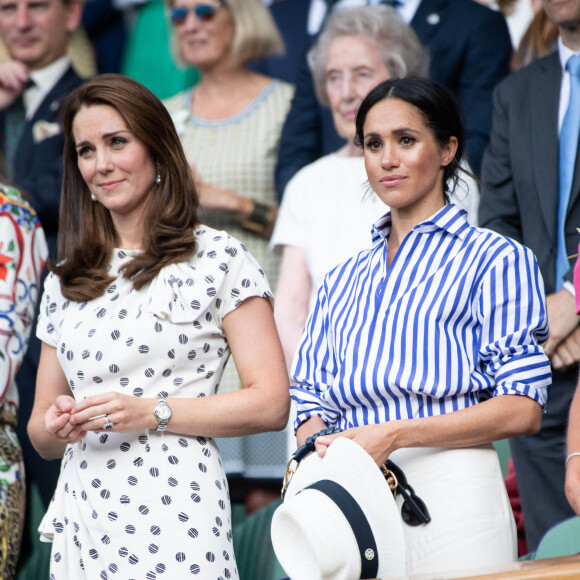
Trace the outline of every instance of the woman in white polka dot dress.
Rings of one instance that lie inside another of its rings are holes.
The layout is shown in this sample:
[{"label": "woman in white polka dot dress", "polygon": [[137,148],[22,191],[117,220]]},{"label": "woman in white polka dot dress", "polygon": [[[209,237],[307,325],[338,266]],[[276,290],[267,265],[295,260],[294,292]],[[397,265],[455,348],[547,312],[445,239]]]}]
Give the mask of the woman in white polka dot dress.
[{"label": "woman in white polka dot dress", "polygon": [[[262,270],[242,244],[224,232],[197,224],[197,198],[191,173],[167,110],[148,90],[125,76],[103,74],[73,92],[64,105],[65,165],[59,244],[59,264],[53,264],[45,287],[37,333],[43,342],[35,403],[28,429],[33,443],[44,459],[64,456],[57,490],[39,529],[42,539],[53,542],[50,578],[131,579],[180,578],[229,579],[238,577],[232,545],[230,509],[227,484],[215,438],[283,429],[288,418],[289,394],[283,356],[273,320],[270,289]],[[218,394],[219,380],[231,350],[244,386],[238,393]]]}]

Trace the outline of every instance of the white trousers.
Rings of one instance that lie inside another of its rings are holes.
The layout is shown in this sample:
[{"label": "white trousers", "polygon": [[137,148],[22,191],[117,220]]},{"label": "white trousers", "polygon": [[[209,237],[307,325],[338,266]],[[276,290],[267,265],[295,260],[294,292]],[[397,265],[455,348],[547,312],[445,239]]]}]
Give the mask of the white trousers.
[{"label": "white trousers", "polygon": [[[509,563],[517,560],[517,541],[515,524],[496,451],[491,445],[457,449],[431,448],[410,448],[397,450],[389,457],[403,469],[409,484],[426,504],[432,519],[430,523],[414,527],[403,524],[406,542],[407,564],[407,574],[428,574]],[[397,496],[397,504],[402,505],[402,497]]]}]

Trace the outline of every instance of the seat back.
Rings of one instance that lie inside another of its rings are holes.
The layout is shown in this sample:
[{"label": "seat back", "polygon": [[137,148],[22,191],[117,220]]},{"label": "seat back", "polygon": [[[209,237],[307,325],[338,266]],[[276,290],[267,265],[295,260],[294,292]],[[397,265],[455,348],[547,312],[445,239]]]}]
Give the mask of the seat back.
[{"label": "seat back", "polygon": [[253,514],[245,517],[239,524],[235,525],[232,532],[234,549],[240,580],[275,580],[286,576],[276,557],[271,540],[270,529],[273,513],[281,502],[277,500]]},{"label": "seat back", "polygon": [[542,559],[570,555],[580,553],[580,517],[574,516],[556,524],[545,533],[539,544],[535,555],[535,559]]}]

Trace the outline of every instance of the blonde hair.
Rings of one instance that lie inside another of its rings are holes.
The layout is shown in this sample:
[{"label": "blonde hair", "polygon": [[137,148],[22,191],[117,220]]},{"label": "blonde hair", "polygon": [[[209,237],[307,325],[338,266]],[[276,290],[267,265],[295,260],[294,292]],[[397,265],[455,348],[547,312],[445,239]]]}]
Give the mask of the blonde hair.
[{"label": "blonde hair", "polygon": [[[261,0],[218,0],[231,14],[235,30],[231,48],[231,54],[235,62],[244,64],[251,61],[260,59],[273,55],[280,55],[285,53],[284,42],[269,10]],[[177,61],[183,64],[183,60],[179,55],[178,44],[172,32],[172,49]],[[176,0],[168,0],[168,6],[172,7],[177,4]]]}]

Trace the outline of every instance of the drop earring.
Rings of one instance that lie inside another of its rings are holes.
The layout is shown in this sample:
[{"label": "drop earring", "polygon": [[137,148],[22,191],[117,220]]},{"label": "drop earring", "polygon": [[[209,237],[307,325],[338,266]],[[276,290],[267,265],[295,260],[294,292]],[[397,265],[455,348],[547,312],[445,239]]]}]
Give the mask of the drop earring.
[{"label": "drop earring", "polygon": [[94,203],[95,201],[96,203],[97,199],[94,194],[91,194],[91,199]]},{"label": "drop earring", "polygon": [[159,173],[158,173],[155,180],[155,182],[158,186],[161,182],[161,177]]}]

